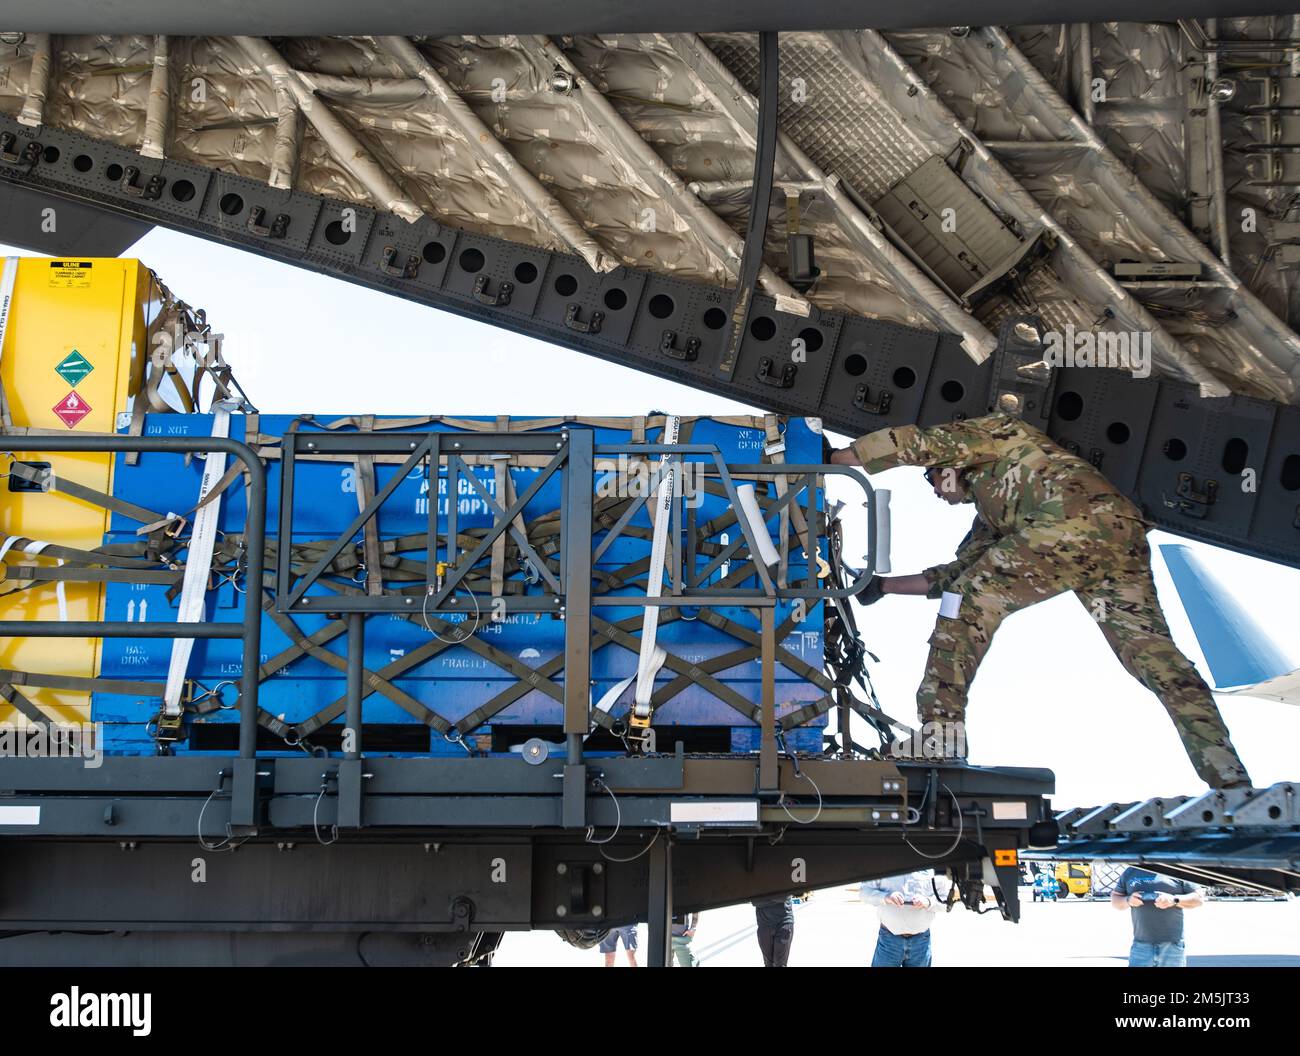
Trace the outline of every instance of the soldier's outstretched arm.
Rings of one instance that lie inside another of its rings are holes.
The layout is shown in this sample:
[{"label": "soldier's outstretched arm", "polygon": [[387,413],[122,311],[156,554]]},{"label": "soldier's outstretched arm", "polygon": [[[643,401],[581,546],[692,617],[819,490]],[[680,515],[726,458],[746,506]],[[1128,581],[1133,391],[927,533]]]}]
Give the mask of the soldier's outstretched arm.
[{"label": "soldier's outstretched arm", "polygon": [[992,448],[985,433],[963,421],[925,428],[911,425],[891,427],[873,432],[858,439],[848,448],[832,452],[831,461],[836,464],[859,465],[871,473],[905,465],[936,467],[950,466],[967,467],[996,459],[996,453]]},{"label": "soldier's outstretched arm", "polygon": [[924,573],[887,577],[881,577],[882,591],[885,594],[924,596],[930,590],[930,583]]},{"label": "soldier's outstretched arm", "polygon": [[986,550],[998,542],[999,537],[980,516],[976,516],[971,529],[959,544],[953,561],[927,568],[919,575],[928,583],[927,597],[938,598],[962,572],[980,558]]},{"label": "soldier's outstretched arm", "polygon": [[925,573],[906,576],[886,577],[874,576],[866,586],[857,593],[856,598],[860,604],[870,605],[880,600],[886,594],[895,594],[920,596],[927,594],[930,584]]}]

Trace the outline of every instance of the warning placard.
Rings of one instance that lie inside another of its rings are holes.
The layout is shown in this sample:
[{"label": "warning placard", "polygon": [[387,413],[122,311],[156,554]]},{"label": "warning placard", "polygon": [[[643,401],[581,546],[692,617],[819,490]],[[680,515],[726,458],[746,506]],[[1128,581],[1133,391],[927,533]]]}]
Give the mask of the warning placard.
[{"label": "warning placard", "polygon": [[57,364],[54,369],[70,386],[75,387],[94,369],[92,364],[75,348]]},{"label": "warning placard", "polygon": [[49,285],[53,287],[66,288],[85,288],[91,284],[92,277],[93,261],[60,261],[49,261]]},{"label": "warning placard", "polygon": [[71,391],[51,409],[69,429],[73,428],[93,410],[90,406],[76,391]]}]

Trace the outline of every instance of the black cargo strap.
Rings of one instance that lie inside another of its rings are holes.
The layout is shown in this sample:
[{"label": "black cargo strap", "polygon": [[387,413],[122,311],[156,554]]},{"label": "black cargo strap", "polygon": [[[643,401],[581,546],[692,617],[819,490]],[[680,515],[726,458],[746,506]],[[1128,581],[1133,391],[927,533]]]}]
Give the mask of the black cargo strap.
[{"label": "black cargo strap", "polygon": [[[706,689],[741,714],[752,720],[761,714],[758,706],[744,697],[735,690],[716,679],[699,665],[667,652],[663,666],[687,675],[697,684]],[[614,642],[634,653],[640,650],[640,638],[600,619],[593,617],[592,624],[595,629],[611,638]]]},{"label": "black cargo strap", "polygon": [[[346,659],[323,649],[324,645],[342,635],[348,629],[345,620],[333,620],[309,635],[304,635],[293,619],[274,610],[274,598],[266,591],[273,583],[273,575],[268,573],[264,582],[263,608],[290,639],[291,644],[259,667],[259,682],[264,682],[302,656],[310,655],[337,670],[346,670]],[[438,729],[441,721],[434,713],[389,682],[390,670],[396,665],[389,665],[377,674],[369,670],[363,671],[363,683],[400,706],[425,723]],[[306,735],[299,728],[331,709],[331,705],[302,723],[285,723],[259,707],[259,723],[286,740],[296,733],[299,738]],[[312,733],[342,711],[310,727]],[[416,656],[414,652],[402,660]]]},{"label": "black cargo strap", "polygon": [[[288,617],[274,609],[274,602],[269,599],[264,608],[274,621],[301,652],[323,663],[337,671],[346,672],[347,666],[346,658],[323,648],[304,635],[295,623]],[[384,679],[373,679],[373,672],[363,671],[363,682],[370,686],[371,691],[378,692],[402,707],[414,716],[423,720],[428,711],[422,704]],[[335,621],[345,628],[343,621]]]},{"label": "black cargo strap", "polygon": [[175,585],[181,579],[183,572],[166,570],[122,569],[106,569],[77,566],[66,564],[62,566],[5,565],[5,578],[20,581],[25,580],[40,583],[52,581]]},{"label": "black cargo strap", "polygon": [[[797,628],[792,618],[786,620],[776,631],[777,649],[776,662],[801,678],[825,691],[827,695],[782,716],[780,720],[784,728],[791,729],[823,714],[835,704],[834,695],[838,683],[788,650],[779,647],[779,643]],[[731,636],[750,643],[749,647],[718,656],[698,664],[702,669],[722,670],[758,658],[761,654],[761,636],[758,632],[738,624],[711,610],[702,609],[698,618]],[[856,712],[878,729],[880,723],[895,724],[893,720],[881,710],[854,698],[849,702]],[[686,687],[681,678],[663,688],[675,693]]]},{"label": "black cargo strap", "polygon": [[[137,556],[145,551],[145,545],[142,541],[124,544],[109,544],[95,550],[85,550],[47,542],[40,552],[40,556],[57,558],[71,563],[127,568],[158,569],[157,560]],[[23,551],[26,545],[36,541],[28,537],[17,536],[10,552]]]},{"label": "black cargo strap", "polygon": [[[565,666],[563,654],[559,654],[532,670],[532,675],[525,681],[520,681],[504,690],[475,710],[458,720],[454,725],[461,734],[466,735],[532,690],[536,681],[549,679],[563,671]],[[590,647],[593,656],[607,645],[616,643],[614,637],[602,633],[603,628],[615,628],[625,632],[637,629],[641,625],[642,619],[640,614],[635,614],[615,624],[599,621],[603,627],[593,625],[594,634]],[[661,615],[660,626],[681,618],[679,612],[675,610]],[[596,714],[605,714],[593,712],[593,721],[597,721]]]},{"label": "black cargo strap", "polygon": [[[535,670],[507,653],[478,639],[473,635],[465,635],[461,625],[445,621],[432,614],[411,613],[405,618],[448,639],[442,642],[436,638],[387,665],[377,673],[368,671],[363,675],[364,683],[374,691],[382,692],[422,721],[446,735],[453,730],[452,724],[391,684],[388,680],[454,646],[462,645],[520,680],[562,702],[562,689],[547,680],[537,679]],[[306,719],[294,724],[294,730],[303,738],[344,712],[347,698],[341,697]],[[362,594],[358,588],[330,586],[342,594]],[[345,664],[341,657],[334,660]]]},{"label": "black cargo strap", "polygon": [[28,686],[58,690],[101,692],[147,697],[161,697],[165,687],[163,683],[140,682],[99,677],[47,674],[0,669],[0,685]]},{"label": "black cargo strap", "polygon": [[[368,596],[383,595],[383,577],[380,564],[380,541],[378,515],[367,519],[363,525],[363,552],[364,582]],[[355,494],[359,512],[365,509],[378,490],[374,455],[362,453],[355,455]],[[359,427],[362,432],[374,432],[375,415],[366,415],[361,418]],[[436,502],[436,488],[429,501]]]},{"label": "black cargo strap", "polygon": [[[533,688],[532,679],[525,682],[519,682],[502,691],[479,708],[458,720],[455,725],[461,734],[467,734],[522,697]],[[603,620],[594,623],[591,650],[593,655],[609,644],[623,644],[613,632],[627,632],[638,630],[642,624],[642,616],[638,611],[622,620],[612,623]],[[537,678],[547,680],[564,670],[564,657],[561,653],[532,671]],[[660,613],[660,627],[683,618],[681,609],[675,607]],[[616,721],[606,713],[592,709],[592,722],[608,729]],[[748,577],[743,569],[735,571],[720,584],[726,586],[734,586]],[[639,653],[639,639],[630,651]]]},{"label": "black cargo strap", "polygon": [[8,468],[11,475],[39,486],[42,490],[58,492],[102,507],[145,525],[160,523],[170,523],[175,519],[86,486],[54,473],[48,469],[37,469],[16,461]]},{"label": "black cargo strap", "polygon": [[0,683],[0,699],[4,699],[30,722],[35,725],[48,727],[52,721],[41,709],[22,694],[18,690],[14,685],[7,683]]}]

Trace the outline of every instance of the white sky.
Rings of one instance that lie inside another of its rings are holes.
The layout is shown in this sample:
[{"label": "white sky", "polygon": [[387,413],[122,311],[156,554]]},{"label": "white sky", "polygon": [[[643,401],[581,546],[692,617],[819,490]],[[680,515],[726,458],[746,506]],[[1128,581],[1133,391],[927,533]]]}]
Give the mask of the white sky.
[{"label": "white sky", "polygon": [[[128,251],[151,266],[179,297],[208,311],[208,318],[227,338],[225,353],[258,409],[268,413],[591,415],[625,416],[657,410],[683,414],[753,412],[740,404],[456,316],[159,228]],[[1080,602],[1066,594],[1012,616],[1001,629],[974,684],[967,724],[972,763],[1047,767],[1057,772],[1057,803],[1072,805],[1194,792],[1202,788],[1159,701],[1125,673]],[[871,670],[885,710],[909,723],[915,720],[914,699],[938,602],[894,596],[858,613],[866,647],[881,659]],[[949,507],[934,498],[917,469],[897,469],[873,478],[874,485],[893,489],[893,572],[901,575],[948,559],[971,522],[973,507]],[[1242,604],[1292,658],[1300,662],[1300,571],[1195,543],[1218,578],[1232,586]],[[1256,785],[1300,778],[1295,748],[1300,739],[1300,708],[1259,700],[1221,698],[1220,705]],[[1164,567],[1157,559],[1157,581],[1176,640],[1209,676]],[[1154,532],[1153,545],[1176,537]],[[851,543],[845,550],[852,561],[859,553]]]}]

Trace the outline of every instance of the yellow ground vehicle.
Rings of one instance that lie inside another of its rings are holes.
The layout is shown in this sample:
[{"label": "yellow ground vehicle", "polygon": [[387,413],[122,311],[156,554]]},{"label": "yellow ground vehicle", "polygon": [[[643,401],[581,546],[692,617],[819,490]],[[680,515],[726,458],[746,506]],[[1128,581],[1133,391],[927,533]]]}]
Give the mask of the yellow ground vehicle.
[{"label": "yellow ground vehicle", "polygon": [[1058,887],[1058,898],[1064,898],[1071,894],[1081,898],[1087,897],[1091,893],[1092,877],[1092,868],[1090,864],[1079,862],[1060,861],[1055,864],[1054,874]]}]

